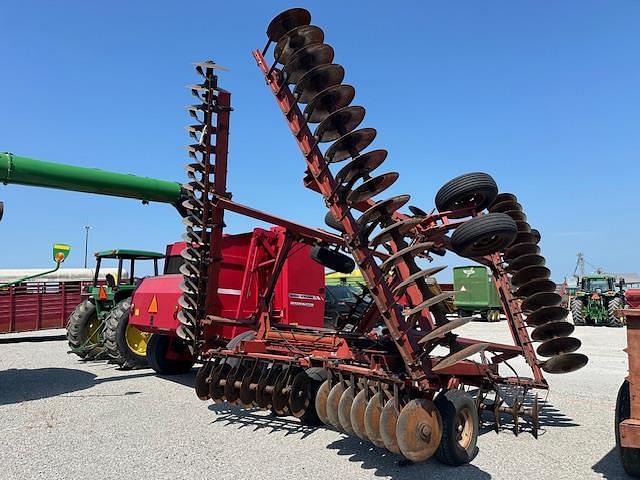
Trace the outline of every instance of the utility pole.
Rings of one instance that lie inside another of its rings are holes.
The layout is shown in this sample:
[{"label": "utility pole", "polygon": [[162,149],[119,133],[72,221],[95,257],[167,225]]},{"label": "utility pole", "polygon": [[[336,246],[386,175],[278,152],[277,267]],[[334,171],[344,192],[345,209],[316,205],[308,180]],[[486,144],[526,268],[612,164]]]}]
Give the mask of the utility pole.
[{"label": "utility pole", "polygon": [[84,268],[87,268],[88,250],[89,231],[91,227],[90,225],[86,225],[84,226],[85,232],[85,245],[84,264]]}]

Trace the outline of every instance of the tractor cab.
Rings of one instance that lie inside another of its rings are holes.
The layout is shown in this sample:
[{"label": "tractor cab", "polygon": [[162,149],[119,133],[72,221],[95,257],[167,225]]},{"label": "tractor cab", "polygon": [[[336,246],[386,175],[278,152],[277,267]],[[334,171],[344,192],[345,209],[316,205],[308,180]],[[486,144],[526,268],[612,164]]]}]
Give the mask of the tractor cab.
[{"label": "tractor cab", "polygon": [[579,293],[588,294],[608,294],[611,296],[615,294],[616,286],[615,277],[610,275],[586,275],[581,280]]},{"label": "tractor cab", "polygon": [[[98,316],[100,317],[107,313],[122,299],[130,297],[133,291],[143,277],[136,277],[136,271],[140,270],[139,266],[140,262],[152,262],[153,275],[158,276],[158,262],[166,256],[162,253],[147,251],[123,249],[117,249],[98,252],[95,254],[96,260],[96,265],[93,282],[87,290],[97,309]],[[106,276],[104,283],[99,281],[100,270],[104,265],[105,261],[117,261],[117,272],[115,276],[109,272]]]}]

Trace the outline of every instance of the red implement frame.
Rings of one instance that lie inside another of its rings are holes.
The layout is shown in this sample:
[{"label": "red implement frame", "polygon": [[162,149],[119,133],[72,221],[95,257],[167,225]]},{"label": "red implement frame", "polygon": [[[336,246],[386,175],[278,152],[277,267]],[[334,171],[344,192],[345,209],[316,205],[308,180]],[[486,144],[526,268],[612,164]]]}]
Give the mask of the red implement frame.
[{"label": "red implement frame", "polygon": [[630,418],[626,419],[619,424],[620,446],[627,448],[640,448],[640,309],[627,309],[622,311],[627,323],[627,347],[625,350],[628,356],[628,360],[629,374],[627,378],[629,385],[630,411]]}]

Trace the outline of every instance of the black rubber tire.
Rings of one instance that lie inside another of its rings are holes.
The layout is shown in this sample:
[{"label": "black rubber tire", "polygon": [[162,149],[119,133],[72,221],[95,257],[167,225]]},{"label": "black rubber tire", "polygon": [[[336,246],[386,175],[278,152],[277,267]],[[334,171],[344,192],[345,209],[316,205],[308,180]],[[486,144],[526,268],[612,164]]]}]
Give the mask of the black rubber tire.
[{"label": "black rubber tire", "polygon": [[614,297],[608,304],[607,308],[609,321],[608,326],[613,327],[623,327],[625,323],[623,318],[616,317],[615,311],[619,310],[624,308],[624,303],[623,299],[619,297]]},{"label": "black rubber tire", "polygon": [[126,331],[129,320],[129,314],[131,306],[131,299],[127,298],[120,301],[111,311],[105,319],[104,342],[107,351],[114,362],[121,366],[122,369],[129,369],[142,368],[148,366],[146,356],[141,356],[131,351],[126,342]]},{"label": "black rubber tire", "polygon": [[[479,429],[479,421],[477,408],[472,397],[462,390],[456,389],[452,389],[440,393],[435,400],[435,404],[441,416],[443,429],[441,442],[435,454],[436,458],[441,462],[453,466],[459,466],[471,462],[478,453],[477,440]],[[463,448],[459,443],[457,439],[456,421],[457,413],[463,410],[467,410],[473,423],[472,438],[467,448]]]},{"label": "black rubber tire", "polygon": [[[88,300],[83,300],[75,309],[67,319],[66,328],[66,335],[68,342],[70,348],[75,349],[83,347],[87,341],[88,337],[87,327],[92,320],[97,319],[97,314],[95,305]],[[89,350],[76,354],[81,358],[88,360],[94,359],[104,352],[104,347],[98,346]]]},{"label": "black rubber tire", "polygon": [[579,299],[573,298],[570,303],[570,308],[574,325],[578,326],[582,326],[586,325],[583,312],[583,308],[584,308],[583,304]]},{"label": "black rubber tire", "polygon": [[330,227],[342,233],[345,233],[345,230],[342,224],[332,215],[330,211],[325,215],[325,224]]},{"label": "black rubber tire", "polygon": [[615,413],[615,426],[614,424],[616,442],[616,446],[619,452],[622,465],[626,473],[634,477],[640,477],[640,449],[623,447],[621,445],[619,426],[622,421],[630,418],[630,399],[629,384],[626,379],[622,384],[618,392]]},{"label": "black rubber tire", "polygon": [[[494,179],[488,174],[481,172],[474,172],[461,175],[451,180],[442,186],[437,193],[435,199],[435,203],[439,212],[461,209],[462,208],[475,207],[478,212],[487,208],[493,203],[498,193],[498,188]],[[456,215],[452,215],[451,218],[456,218]]]},{"label": "black rubber tire", "polygon": [[[190,371],[195,363],[195,359],[182,361],[180,360],[167,359],[166,355],[171,345],[171,337],[156,333],[151,336],[147,345],[147,351],[146,355],[149,366],[157,373],[163,375],[174,375],[186,373]],[[187,353],[186,345],[185,347],[185,353]]]},{"label": "black rubber tire", "polygon": [[475,217],[463,223],[456,228],[451,238],[451,245],[454,251],[459,255],[465,257],[478,257],[491,254],[502,251],[512,243],[517,234],[517,226],[515,221],[508,215],[501,213],[491,213],[481,216]]},{"label": "black rubber tire", "polygon": [[308,408],[304,414],[299,418],[302,424],[314,427],[323,425],[323,424],[318,415],[315,406],[315,398],[319,389],[322,384],[328,377],[327,371],[322,367],[310,367],[304,371],[311,380],[312,380],[309,385],[309,391],[310,403]]}]

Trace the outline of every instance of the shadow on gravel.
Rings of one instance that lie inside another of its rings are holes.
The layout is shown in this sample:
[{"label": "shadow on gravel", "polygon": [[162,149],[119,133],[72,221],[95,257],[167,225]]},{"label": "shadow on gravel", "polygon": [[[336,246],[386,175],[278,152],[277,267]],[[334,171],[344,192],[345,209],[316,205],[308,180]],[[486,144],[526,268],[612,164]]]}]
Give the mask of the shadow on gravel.
[{"label": "shadow on gravel", "polygon": [[353,436],[346,436],[329,444],[327,448],[336,451],[338,455],[347,456],[349,461],[361,463],[361,468],[374,471],[374,475],[382,477],[388,477],[395,480],[414,480],[419,478],[440,479],[450,479],[481,480],[490,479],[491,475],[472,464],[455,467],[446,466],[434,459],[421,463],[409,464],[399,463],[400,457],[392,454],[383,449],[378,448]]},{"label": "shadow on gravel", "polygon": [[49,335],[21,337],[4,338],[0,335],[0,344],[25,343],[33,343],[51,341],[55,341],[66,340],[66,335],[63,334],[59,335]]},{"label": "shadow on gravel", "polygon": [[195,378],[198,368],[195,368],[190,371],[186,373],[182,374],[172,375],[167,375],[155,374],[159,378],[177,383],[187,387],[194,388],[195,384]]},{"label": "shadow on gravel", "polygon": [[[85,390],[102,383],[146,377],[154,375],[153,371],[122,376],[97,379],[95,374],[81,370],[62,368],[42,368],[40,369],[12,369],[0,371],[0,405],[6,405],[47,398],[68,394]],[[139,394],[139,391],[127,391],[121,394],[84,394],[72,395],[86,397],[123,396]]]},{"label": "shadow on gravel", "polygon": [[317,428],[304,425],[297,420],[291,417],[278,417],[274,415],[264,415],[264,411],[256,409],[249,410],[225,403],[221,404],[213,404],[208,407],[211,411],[215,412],[216,416],[212,423],[222,422],[226,425],[236,426],[240,428],[252,427],[253,431],[264,429],[268,429],[272,432],[276,431],[281,432],[285,432],[285,435],[300,434],[302,439],[308,436],[317,430]]},{"label": "shadow on gravel", "polygon": [[[400,457],[378,448],[353,436],[345,436],[327,445],[328,449],[335,450],[338,455],[348,456],[349,461],[361,463],[364,469],[375,470],[374,474],[378,476],[389,477],[395,480],[413,480],[417,478],[481,480],[490,479],[490,475],[473,465],[467,465],[455,468],[446,466],[434,460],[423,463],[406,465],[399,462]],[[271,432],[285,432],[285,435],[300,435],[300,440],[308,437],[318,429],[327,427],[312,427],[304,425],[292,417],[277,417],[273,415],[264,415],[264,411],[256,410],[248,410],[224,403],[210,405],[208,409],[216,413],[213,423],[221,422],[226,425],[255,430],[267,429]]]},{"label": "shadow on gravel", "polygon": [[600,474],[607,479],[616,479],[631,478],[625,472],[621,464],[619,454],[616,448],[614,447],[594,465],[592,466],[592,470],[596,473]]}]

